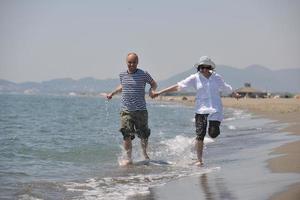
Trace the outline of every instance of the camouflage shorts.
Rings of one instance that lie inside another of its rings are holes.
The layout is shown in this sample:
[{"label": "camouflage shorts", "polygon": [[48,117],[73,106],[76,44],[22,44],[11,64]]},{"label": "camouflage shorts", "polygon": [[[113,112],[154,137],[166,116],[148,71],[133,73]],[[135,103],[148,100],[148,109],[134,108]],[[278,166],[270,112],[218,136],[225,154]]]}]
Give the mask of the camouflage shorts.
[{"label": "camouflage shorts", "polygon": [[208,114],[195,114],[195,118],[196,134],[197,135],[196,139],[199,140],[203,141],[206,134],[207,124],[208,124],[208,133],[211,138],[216,138],[220,133],[220,128],[219,128],[221,123],[222,122],[218,121],[209,120],[209,123],[208,120]]},{"label": "camouflage shorts", "polygon": [[135,133],[139,138],[143,139],[147,139],[150,135],[150,130],[148,127],[148,114],[147,110],[142,110],[140,111],[122,111],[120,112],[121,122],[121,126],[120,131],[123,135],[123,139],[125,140],[129,137],[133,140],[135,137]]}]

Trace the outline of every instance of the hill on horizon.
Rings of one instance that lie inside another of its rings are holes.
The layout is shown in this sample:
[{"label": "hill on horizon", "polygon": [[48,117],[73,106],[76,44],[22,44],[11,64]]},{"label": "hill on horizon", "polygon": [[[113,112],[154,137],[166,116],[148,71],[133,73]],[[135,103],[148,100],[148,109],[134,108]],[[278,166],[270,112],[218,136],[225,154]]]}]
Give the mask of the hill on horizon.
[{"label": "hill on horizon", "polygon": [[[226,82],[236,89],[243,87],[245,83],[250,83],[253,88],[263,91],[272,93],[281,92],[300,93],[300,68],[276,70],[271,70],[266,67],[258,65],[252,65],[245,68],[241,69],[223,65],[218,65],[216,68],[216,72],[222,76]],[[93,93],[107,92],[113,90],[119,83],[119,79],[111,79],[101,80],[90,77],[75,80],[71,78],[54,79],[37,83],[39,82],[30,82],[16,83],[6,80],[0,79],[0,93],[22,93],[45,94],[67,94],[71,92],[78,93]],[[159,89],[167,87],[174,84],[183,79],[196,72],[195,68],[191,68],[183,72],[176,74],[162,81],[158,81]]]},{"label": "hill on horizon", "polygon": [[[252,87],[262,91],[271,92],[283,92],[300,93],[300,68],[290,69],[275,70],[271,70],[266,67],[258,65],[251,65],[243,69],[240,69],[224,65],[218,65],[216,68],[216,73],[220,74],[228,84],[229,84],[235,89],[243,87],[245,83],[250,83]],[[183,72],[175,75],[165,80],[159,82],[159,88],[163,88],[172,85],[185,78],[192,74],[196,73],[196,69],[191,68]]]}]

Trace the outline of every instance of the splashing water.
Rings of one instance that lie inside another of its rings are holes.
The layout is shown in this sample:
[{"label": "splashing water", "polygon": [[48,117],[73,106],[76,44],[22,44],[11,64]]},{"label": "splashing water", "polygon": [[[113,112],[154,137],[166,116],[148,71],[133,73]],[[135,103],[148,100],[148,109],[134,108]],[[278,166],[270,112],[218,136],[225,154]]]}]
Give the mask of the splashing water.
[{"label": "splashing water", "polygon": [[107,98],[105,101],[105,121],[108,122],[109,120],[109,101]]}]

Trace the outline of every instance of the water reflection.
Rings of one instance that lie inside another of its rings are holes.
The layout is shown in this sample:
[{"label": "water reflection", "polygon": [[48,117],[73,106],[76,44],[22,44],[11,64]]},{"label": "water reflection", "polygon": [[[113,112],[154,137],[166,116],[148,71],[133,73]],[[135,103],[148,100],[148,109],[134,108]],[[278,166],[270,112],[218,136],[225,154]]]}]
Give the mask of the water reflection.
[{"label": "water reflection", "polygon": [[205,174],[207,173],[203,174],[199,177],[199,185],[201,186],[200,188],[204,193],[205,200],[221,200],[228,199],[232,200],[236,199],[229,189],[226,187],[226,183],[224,180],[224,178],[220,177],[216,174]]},{"label": "water reflection", "polygon": [[202,174],[204,175],[201,175],[199,179],[200,185],[201,186],[203,191],[204,191],[205,199],[208,200],[214,200],[215,198],[215,197],[214,193],[212,193],[210,188],[207,176],[207,174]]},{"label": "water reflection", "polygon": [[205,173],[197,177],[189,177],[175,181],[171,182],[163,187],[150,188],[149,194],[144,194],[133,196],[126,199],[131,200],[176,200],[189,199],[194,200],[198,199],[203,200],[235,200],[237,199],[231,190],[228,189],[226,181],[222,176],[222,174],[218,173]]}]

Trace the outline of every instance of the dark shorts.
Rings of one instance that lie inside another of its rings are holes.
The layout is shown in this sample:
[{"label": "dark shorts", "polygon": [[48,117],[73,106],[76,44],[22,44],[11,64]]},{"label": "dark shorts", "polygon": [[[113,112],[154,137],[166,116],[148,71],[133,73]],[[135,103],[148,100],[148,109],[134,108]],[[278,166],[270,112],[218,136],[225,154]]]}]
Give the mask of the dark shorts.
[{"label": "dark shorts", "polygon": [[130,137],[133,140],[135,137],[135,133],[139,138],[143,139],[147,139],[150,135],[150,130],[148,127],[148,114],[147,110],[142,110],[140,111],[121,111],[120,113],[121,121],[121,125],[120,132],[122,133],[123,137],[124,140]]},{"label": "dark shorts", "polygon": [[209,124],[208,131],[209,136],[212,138],[216,138],[220,133],[220,121],[215,121],[211,120],[210,119],[208,123],[208,114],[195,114],[195,119],[196,133],[197,137],[196,138],[197,140],[201,140],[203,141],[206,134],[207,127],[207,123]]}]

